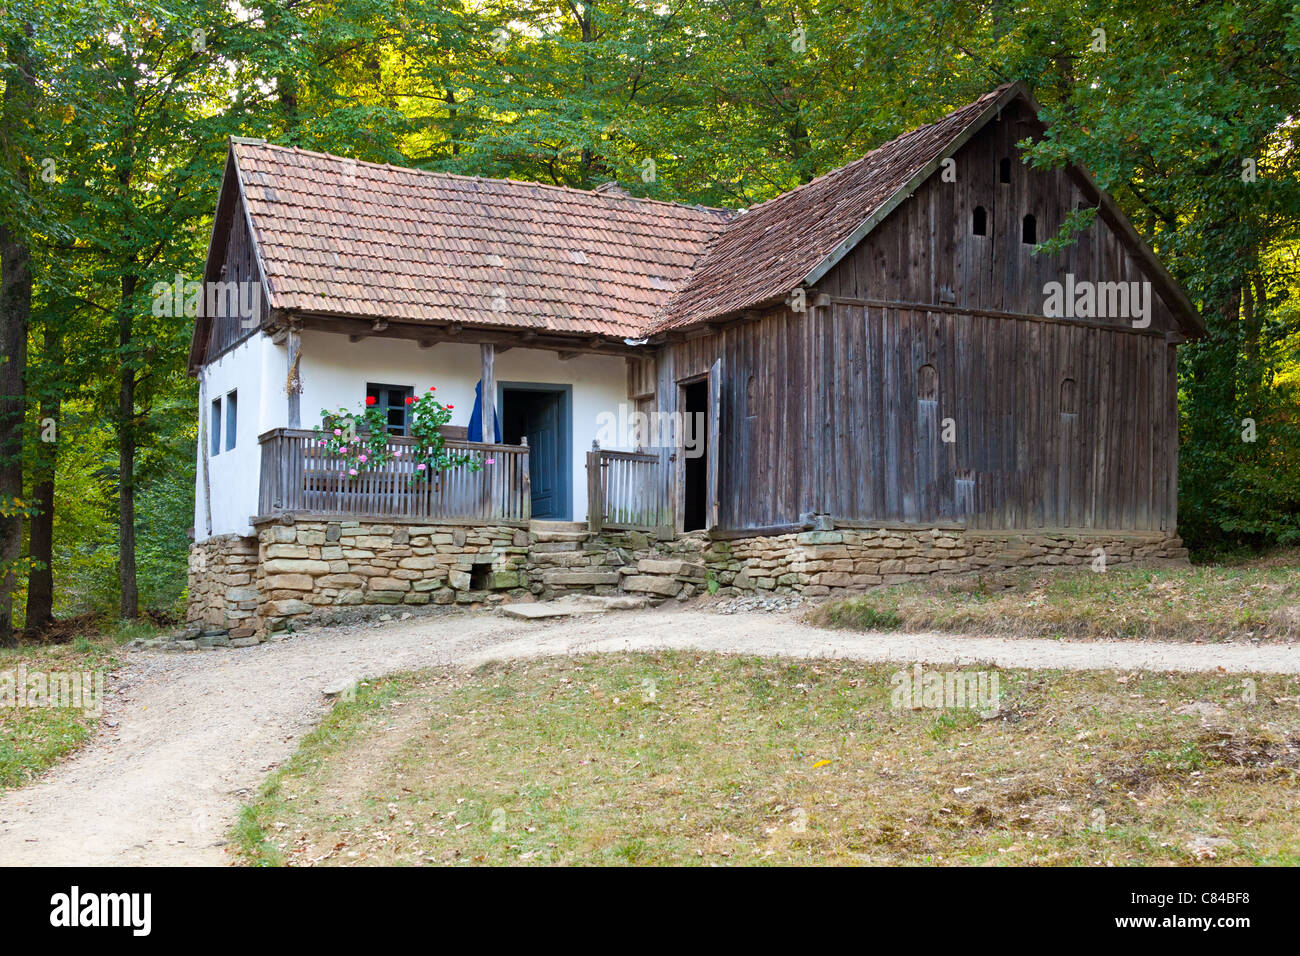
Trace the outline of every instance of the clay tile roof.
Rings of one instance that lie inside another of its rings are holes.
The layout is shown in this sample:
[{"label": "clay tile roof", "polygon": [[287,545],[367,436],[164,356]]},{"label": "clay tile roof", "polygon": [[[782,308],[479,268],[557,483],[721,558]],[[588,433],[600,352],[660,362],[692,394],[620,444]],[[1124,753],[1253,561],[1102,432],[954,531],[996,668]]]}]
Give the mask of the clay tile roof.
[{"label": "clay tile roof", "polygon": [[688,282],[672,297],[652,323],[651,331],[658,332],[706,321],[737,310],[784,298],[874,215],[925,166],[940,156],[1013,86],[1007,83],[935,122],[902,135],[856,160],[745,212],[735,219],[693,272]]},{"label": "clay tile roof", "polygon": [[942,156],[952,152],[1021,87],[1007,83],[935,122],[902,135],[853,162],[743,213],[629,197],[615,186],[595,191],[421,171],[241,140],[231,141],[269,290],[271,308],[352,316],[640,338],[782,299],[802,283],[814,281],[914,188]]},{"label": "clay tile roof", "polygon": [[546,185],[445,174],[360,162],[326,154],[245,141],[231,142],[269,290],[270,308],[398,320],[447,322],[624,337],[640,335],[734,214],[728,211],[631,198],[612,190],[599,193]]}]

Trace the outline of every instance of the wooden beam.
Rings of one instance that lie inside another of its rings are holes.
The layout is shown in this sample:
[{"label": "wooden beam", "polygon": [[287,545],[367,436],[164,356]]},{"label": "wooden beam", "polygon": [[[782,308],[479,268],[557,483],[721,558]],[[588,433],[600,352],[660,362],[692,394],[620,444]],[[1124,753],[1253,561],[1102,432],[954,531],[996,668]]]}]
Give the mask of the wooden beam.
[{"label": "wooden beam", "polygon": [[582,353],[574,350],[558,350],[557,354],[560,361],[569,361]]},{"label": "wooden beam", "polygon": [[496,346],[492,344],[482,344],[480,348],[481,354],[481,384],[482,442],[495,442],[495,410],[496,388],[494,365]]},{"label": "wooden beam", "polygon": [[[451,341],[473,344],[491,343],[498,346],[519,347],[588,354],[647,356],[649,350],[643,346],[629,346],[617,339],[603,339],[585,334],[580,336],[537,330],[493,329],[462,326],[458,323],[444,326],[426,322],[406,322],[391,320],[383,331],[374,332],[372,318],[345,316],[333,316],[316,313],[293,313],[291,321],[300,328],[343,335],[359,340],[369,337],[403,339],[434,344]],[[592,341],[599,341],[599,347],[592,347]]]},{"label": "wooden beam", "polygon": [[301,428],[301,384],[300,371],[301,349],[301,336],[297,328],[291,325],[286,336],[286,352],[287,356],[285,386],[287,397],[287,423],[290,428]]}]

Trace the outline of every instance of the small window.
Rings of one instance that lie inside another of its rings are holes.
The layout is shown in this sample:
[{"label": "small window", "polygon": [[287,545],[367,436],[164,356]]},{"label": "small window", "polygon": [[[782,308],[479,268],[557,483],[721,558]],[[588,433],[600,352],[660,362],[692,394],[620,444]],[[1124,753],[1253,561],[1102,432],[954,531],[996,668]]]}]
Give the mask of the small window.
[{"label": "small window", "polygon": [[918,399],[924,401],[937,401],[937,372],[934,366],[929,364],[923,364],[918,371]]},{"label": "small window", "polygon": [[237,391],[232,391],[226,395],[225,434],[225,450],[229,451],[235,448],[237,437]]},{"label": "small window", "polygon": [[1011,184],[1011,160],[1008,158],[1001,158],[999,165],[999,181],[1003,184]]},{"label": "small window", "polygon": [[1036,219],[1034,215],[1029,214],[1024,217],[1022,224],[1022,242],[1026,244],[1036,244]]},{"label": "small window", "polygon": [[973,211],[972,220],[972,234],[979,236],[987,236],[987,212],[983,206],[976,206]]},{"label": "small window", "polygon": [[1060,410],[1062,414],[1072,415],[1077,414],[1076,383],[1074,379],[1067,377],[1062,380],[1060,391]]},{"label": "small window", "polygon": [[221,399],[217,398],[211,401],[209,433],[210,443],[210,455],[219,455],[222,446],[221,441],[222,422],[221,413]]},{"label": "small window", "polygon": [[414,397],[414,387],[367,383],[366,388],[367,406],[375,405],[384,413],[388,433],[397,436],[404,436],[408,434],[409,418],[409,407],[406,400]]}]

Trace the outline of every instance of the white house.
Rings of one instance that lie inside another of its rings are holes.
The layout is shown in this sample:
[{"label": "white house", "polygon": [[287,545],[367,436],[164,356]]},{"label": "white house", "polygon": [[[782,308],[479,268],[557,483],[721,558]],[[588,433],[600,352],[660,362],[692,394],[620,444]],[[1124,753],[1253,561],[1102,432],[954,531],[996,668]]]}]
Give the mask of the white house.
[{"label": "white house", "polygon": [[[618,591],[677,597],[708,585],[828,593],[928,574],[1028,564],[1053,567],[1078,563],[1103,547],[1109,562],[1186,559],[1177,534],[1177,345],[1205,329],[1193,305],[1111,200],[1081,168],[1037,170],[1020,162],[1020,142],[1044,131],[1028,91],[1009,84],[844,166],[743,213],[629,197],[615,186],[589,191],[396,168],[244,140],[232,140],[217,208],[189,361],[202,395],[190,614],[216,627],[261,628],[355,604],[473,603],[494,592]],[[358,410],[370,398],[386,417],[382,463],[354,470],[311,432],[325,409]],[[453,414],[442,435],[463,460],[425,483],[412,460],[407,400],[432,388]],[[1146,289],[1134,314],[1061,309],[1056,288]],[[1081,207],[1096,213],[1074,244],[1048,252],[1038,245]],[[610,429],[648,413],[670,422],[670,433]]]}]

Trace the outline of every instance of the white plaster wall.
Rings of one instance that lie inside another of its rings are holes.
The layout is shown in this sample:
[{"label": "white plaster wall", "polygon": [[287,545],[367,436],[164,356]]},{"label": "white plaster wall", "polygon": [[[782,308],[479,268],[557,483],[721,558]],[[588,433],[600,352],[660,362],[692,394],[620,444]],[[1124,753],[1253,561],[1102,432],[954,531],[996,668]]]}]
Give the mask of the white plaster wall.
[{"label": "white plaster wall", "polygon": [[[366,382],[413,386],[418,393],[434,384],[440,401],[454,405],[451,425],[467,426],[473,409],[475,384],[480,376],[480,347],[476,344],[439,344],[423,350],[413,341],[375,337],[352,343],[346,335],[326,332],[303,332],[300,368],[303,391],[301,398],[301,426],[307,429],[319,424],[321,409],[359,409],[364,399]],[[556,352],[516,347],[495,357],[496,381],[572,385],[571,486],[571,518],[584,521],[587,515],[585,455],[597,435],[600,412],[616,412],[626,399],[626,366],[622,356],[581,355],[562,362]],[[283,388],[287,348],[264,341],[262,385],[263,403],[260,430],[287,425],[287,405]],[[252,469],[254,486],[258,472]]]},{"label": "white plaster wall", "polygon": [[[200,414],[202,446],[197,449],[195,509],[195,539],[201,541],[210,536],[226,534],[253,534],[249,519],[257,510],[261,456],[257,436],[265,429],[263,421],[265,351],[272,347],[266,335],[258,334],[208,365],[204,371],[206,386]],[[210,448],[209,426],[211,402],[218,397],[222,398],[222,444],[220,453],[208,457],[212,526],[208,530],[204,496],[202,455]],[[232,391],[238,392],[238,408],[235,448],[226,451],[226,395]]]}]

